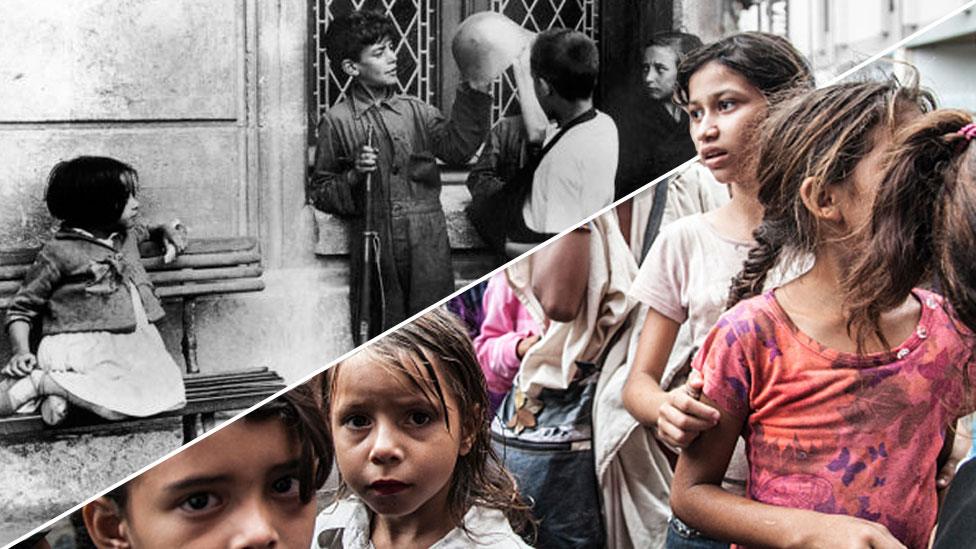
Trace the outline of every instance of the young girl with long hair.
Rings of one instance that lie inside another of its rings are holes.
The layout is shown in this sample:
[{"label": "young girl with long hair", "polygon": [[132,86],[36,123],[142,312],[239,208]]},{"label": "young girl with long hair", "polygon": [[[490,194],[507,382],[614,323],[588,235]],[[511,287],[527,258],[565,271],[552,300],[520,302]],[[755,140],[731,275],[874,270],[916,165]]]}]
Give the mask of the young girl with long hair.
[{"label": "young girl with long hair", "polygon": [[[182,375],[153,324],[165,314],[140,259],[138,244],[153,237],[182,251],[186,238],[177,221],[150,227],[137,222],[139,203],[136,198],[138,175],[132,167],[112,158],[83,156],[56,164],[50,175],[45,199],[51,214],[62,222],[59,231],[41,249],[8,307],[4,323],[14,354],[0,373],[0,417],[22,409],[40,407],[45,421],[52,424],[63,419],[68,401],[108,419],[142,417],[182,407],[185,402]],[[30,347],[30,331],[40,322],[42,337],[35,356]]]},{"label": "young girl with long hair", "polygon": [[512,478],[501,466],[490,445],[488,404],[484,378],[470,341],[458,322],[448,313],[437,308],[366,347],[326,372],[324,383],[324,402],[341,480],[338,501],[320,514],[316,526],[318,546],[352,548],[410,546],[528,548],[511,527],[521,530],[530,523],[526,504],[522,503]]},{"label": "young girl with long hair", "polygon": [[[847,330],[850,319],[843,282],[862,249],[858,236],[871,215],[870,205],[882,180],[885,152],[895,130],[931,108],[932,99],[915,86],[901,86],[893,81],[838,84],[786,103],[766,121],[758,152],[759,200],[766,210],[754,247],[729,293],[732,307],[712,330],[694,364],[704,377],[703,400],[722,412],[717,427],[704,433],[682,453],[675,475],[671,502],[676,515],[709,535],[744,545],[822,547],[926,547],[936,516],[936,466],[947,429],[965,409],[958,373],[971,351],[936,294],[915,288],[903,302],[879,316],[878,331],[860,341]],[[749,465],[748,498],[728,493],[718,487],[739,434],[746,436]],[[793,253],[814,254],[813,268],[792,282],[761,294],[765,278],[774,264]]]},{"label": "young girl with long hair", "polygon": [[[883,337],[879,322],[883,314],[903,303],[915,286],[935,280],[955,314],[971,333],[976,331],[976,144],[976,126],[971,113],[961,110],[943,109],[926,114],[904,128],[896,135],[889,164],[884,177],[885,184],[876,197],[863,254],[854,265],[846,281],[850,312],[850,324],[859,341]],[[976,461],[970,461],[959,470],[941,512],[934,546],[938,549],[965,546],[976,532],[971,518],[976,510]],[[971,400],[972,378],[964,377],[962,382]],[[858,283],[869,279],[871,284]]]},{"label": "young girl with long hair", "polygon": [[[813,88],[813,78],[805,58],[783,37],[759,33],[742,33],[717,41],[689,54],[678,69],[676,96],[689,114],[691,135],[701,159],[718,181],[729,186],[732,201],[707,213],[686,216],[664,227],[648,254],[630,290],[631,295],[649,307],[623,394],[625,408],[644,426],[650,428],[660,442],[678,449],[690,443],[702,431],[716,423],[719,412],[695,399],[694,394],[700,387],[700,381],[684,384],[690,358],[722,312],[730,281],[740,267],[753,243],[751,235],[764,213],[757,199],[758,187],[751,161],[755,129],[766,116],[768,107],[790,94],[805,92]],[[661,480],[654,488],[662,496],[657,505],[659,517],[645,521],[653,538],[646,542],[662,544],[668,515],[667,497],[672,465],[652,446]],[[743,456],[729,472],[730,488],[741,491],[746,475]]]}]

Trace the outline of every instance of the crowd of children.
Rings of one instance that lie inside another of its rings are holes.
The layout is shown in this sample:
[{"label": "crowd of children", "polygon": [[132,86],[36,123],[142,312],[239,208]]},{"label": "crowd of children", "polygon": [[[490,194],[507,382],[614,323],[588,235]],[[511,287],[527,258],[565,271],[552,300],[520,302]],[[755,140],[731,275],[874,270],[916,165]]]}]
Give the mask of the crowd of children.
[{"label": "crowd of children", "polygon": [[[584,368],[566,378],[566,362],[592,360],[587,348],[548,360],[549,375],[540,374],[539,358],[553,330],[588,315],[590,328],[615,323],[634,334],[623,369],[605,352],[592,415],[593,443],[608,546],[726,547],[734,546],[867,547],[927,547],[938,520],[940,491],[950,483],[957,461],[949,453],[965,454],[971,442],[956,423],[976,408],[971,385],[973,336],[965,323],[973,286],[970,247],[974,233],[972,209],[962,196],[972,188],[972,173],[962,160],[974,136],[971,113],[938,110],[913,77],[843,82],[814,91],[809,64],[786,40],[769,35],[744,32],[690,52],[678,69],[675,98],[689,114],[691,135],[704,167],[730,190],[731,200],[713,210],[690,214],[664,227],[630,284],[632,315],[621,323],[609,295],[596,312],[586,305],[564,307],[557,317],[541,319],[541,339],[514,328],[502,337],[529,345],[508,394],[523,404],[498,441],[501,452],[524,445],[525,431],[553,429],[541,419],[558,383],[568,399]],[[531,286],[538,300],[554,294],[565,304],[578,303],[563,278],[595,284],[581,261],[594,268],[607,258],[579,256],[568,246],[552,280]],[[537,517],[574,513],[575,501],[545,498],[532,509]],[[939,534],[944,545],[974,529],[951,505],[945,512],[954,529]],[[540,546],[559,546],[560,535],[547,532],[544,517],[536,537]],[[517,369],[489,356],[482,366],[488,376]],[[508,303],[485,299],[486,318],[513,309]],[[535,490],[536,479],[520,477],[521,462],[511,463],[520,485]],[[506,270],[510,289],[519,292],[518,266]],[[972,498],[957,489],[953,505],[972,506]],[[627,414],[641,426],[626,432],[619,414]],[[522,263],[552,262],[549,249]],[[612,229],[633,238],[635,221]],[[568,491],[581,485],[553,474]],[[620,260],[611,266],[624,273],[631,268]],[[604,280],[599,291],[615,291]]]},{"label": "crowd of children", "polygon": [[[970,442],[957,434],[957,420],[975,411],[973,333],[976,328],[976,127],[970,112],[937,108],[913,78],[843,82],[815,90],[809,65],[785,38],[745,32],[690,51],[676,69],[673,98],[687,114],[690,134],[703,167],[731,196],[714,209],[669,180],[668,214],[636,206],[656,189],[639,196],[625,218],[610,210],[496,275],[487,284],[476,338],[447,310],[436,308],[363,347],[321,375],[83,507],[84,523],[98,547],[565,547],[928,547],[973,544],[973,464],[966,465],[940,514],[940,476],[948,453]],[[316,204],[345,215],[361,215],[363,176],[377,173],[379,243],[390,250],[379,266],[389,324],[445,294],[446,235],[434,157],[464,161],[485,137],[488,96],[464,83],[451,123],[417,100],[392,94],[396,67],[386,19],[361,12],[332,37],[333,57],[354,80],[351,95],[323,118],[311,192]],[[18,352],[5,369],[0,414],[53,394],[110,414],[139,412],[91,397],[70,379],[89,368],[64,364],[70,335],[100,349],[146,331],[158,308],[131,251],[142,232],[133,227],[135,172],[115,160],[82,158],[59,166],[52,175],[47,203],[64,224],[58,238],[44,249],[8,314],[9,333]],[[530,57],[540,104],[563,128],[593,125],[562,142],[567,151],[583,151],[586,135],[608,135],[614,123],[592,108],[593,49],[576,34],[558,31],[541,36]],[[567,209],[539,210],[530,195],[524,218],[530,229],[547,232],[567,228]],[[106,208],[96,217],[78,217],[65,197],[97,182]],[[45,339],[35,358],[27,346],[28,323],[44,313]],[[92,294],[109,297],[98,325],[82,324]],[[338,479],[316,515],[315,497],[334,464]],[[604,195],[614,178],[599,175],[617,163],[615,158],[586,169],[608,185],[587,191]],[[569,169],[555,155],[536,165],[536,174]],[[73,286],[75,270],[104,275],[80,289]],[[568,64],[582,69],[576,82],[551,68]],[[182,247],[182,234],[165,225],[158,234]],[[532,193],[573,179],[553,176]],[[112,331],[111,344],[95,338],[93,330]]]}]

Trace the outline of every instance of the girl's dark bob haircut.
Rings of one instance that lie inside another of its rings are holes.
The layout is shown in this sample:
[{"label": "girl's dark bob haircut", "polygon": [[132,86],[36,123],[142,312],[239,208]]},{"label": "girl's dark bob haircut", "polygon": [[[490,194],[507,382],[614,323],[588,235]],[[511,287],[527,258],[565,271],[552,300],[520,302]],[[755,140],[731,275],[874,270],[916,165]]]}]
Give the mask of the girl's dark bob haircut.
[{"label": "girl's dark bob haircut", "polygon": [[84,229],[111,227],[119,221],[129,197],[136,195],[138,176],[136,170],[127,164],[112,158],[96,156],[79,156],[79,157],[56,164],[49,175],[45,200],[51,214],[65,225]]}]

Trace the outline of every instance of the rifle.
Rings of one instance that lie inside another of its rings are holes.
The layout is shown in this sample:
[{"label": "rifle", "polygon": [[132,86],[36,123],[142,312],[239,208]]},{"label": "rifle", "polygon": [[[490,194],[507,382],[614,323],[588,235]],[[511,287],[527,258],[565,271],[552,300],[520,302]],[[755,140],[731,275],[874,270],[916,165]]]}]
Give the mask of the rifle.
[{"label": "rifle", "polygon": [[[365,178],[365,186],[363,242],[363,267],[360,282],[359,311],[359,325],[356,334],[358,338],[357,345],[365,343],[373,334],[371,327],[373,322],[372,315],[372,284],[374,277],[379,278],[379,267],[378,262],[379,242],[378,233],[374,226],[372,207],[372,179],[373,172],[367,172]],[[367,127],[367,140],[366,145],[372,148],[374,139],[374,127],[370,123]]]}]

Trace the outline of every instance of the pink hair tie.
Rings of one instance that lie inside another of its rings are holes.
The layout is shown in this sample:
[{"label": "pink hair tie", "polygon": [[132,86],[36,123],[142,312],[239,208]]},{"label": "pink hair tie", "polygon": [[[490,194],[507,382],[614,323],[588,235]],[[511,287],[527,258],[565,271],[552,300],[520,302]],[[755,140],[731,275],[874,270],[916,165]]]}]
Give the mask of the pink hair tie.
[{"label": "pink hair tie", "polygon": [[958,132],[958,134],[964,137],[969,141],[973,140],[976,136],[976,123],[969,123],[961,128]]}]

